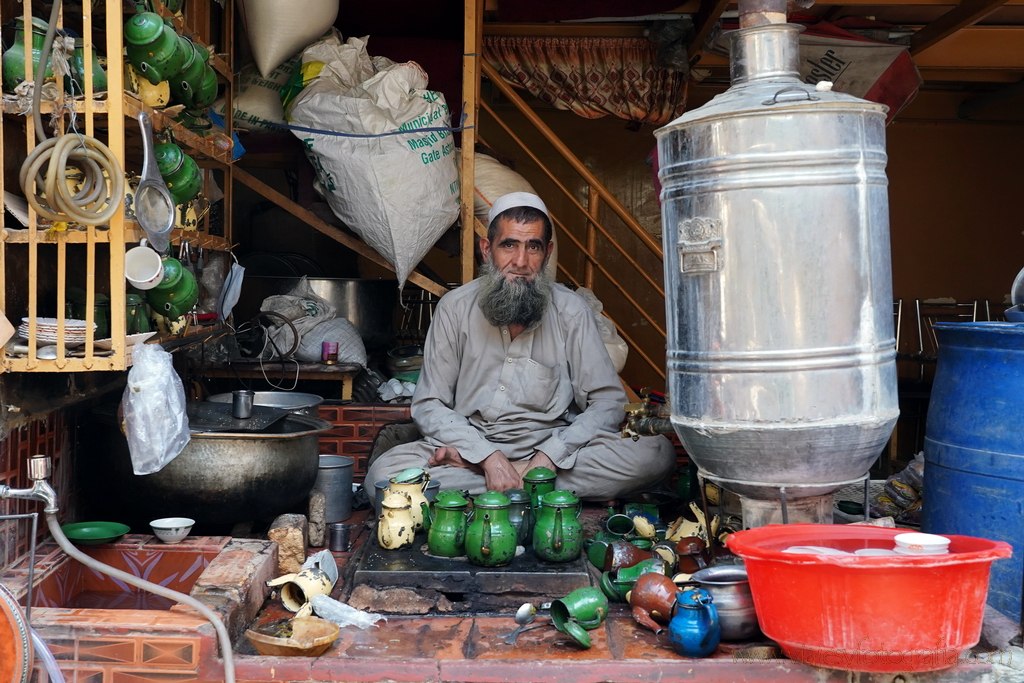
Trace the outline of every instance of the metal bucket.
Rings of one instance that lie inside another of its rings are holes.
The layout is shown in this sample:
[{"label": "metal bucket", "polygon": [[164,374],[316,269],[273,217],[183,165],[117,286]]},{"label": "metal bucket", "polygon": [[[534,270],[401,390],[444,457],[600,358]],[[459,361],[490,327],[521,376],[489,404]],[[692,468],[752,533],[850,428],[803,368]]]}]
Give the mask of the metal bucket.
[{"label": "metal bucket", "polygon": [[778,24],[736,30],[732,35],[732,88],[657,131],[660,167],[668,340],[667,370],[674,430],[703,475],[753,500],[822,496],[864,476],[888,439],[898,415],[891,285],[885,142],[885,106],[800,83],[797,66],[799,26]]},{"label": "metal bucket", "polygon": [[1009,542],[1013,548],[1012,558],[993,564],[987,602],[1019,624],[1021,617],[1024,544],[1020,531],[1024,526],[1024,444],[1015,420],[1024,413],[1024,324],[995,322],[934,324],[938,343],[938,360],[930,398],[924,444],[925,466],[925,490],[922,529],[931,533],[968,535]]},{"label": "metal bucket", "polygon": [[349,456],[321,454],[319,461],[319,471],[312,491],[324,493],[325,499],[325,521],[329,523],[343,521],[351,517],[353,492],[352,487],[354,458]]},{"label": "metal bucket", "polygon": [[736,565],[718,565],[699,570],[692,575],[688,583],[693,583],[706,590],[711,594],[718,613],[721,627],[721,639],[725,641],[742,641],[752,639],[760,634],[755,607],[749,584],[746,568]]}]

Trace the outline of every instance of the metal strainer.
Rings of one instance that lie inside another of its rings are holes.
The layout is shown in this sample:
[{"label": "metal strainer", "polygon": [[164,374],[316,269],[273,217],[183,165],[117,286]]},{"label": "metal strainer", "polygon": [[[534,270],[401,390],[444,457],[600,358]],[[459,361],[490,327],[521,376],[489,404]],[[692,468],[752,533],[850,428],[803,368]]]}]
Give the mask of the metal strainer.
[{"label": "metal strainer", "polygon": [[154,146],[152,122],[146,112],[140,112],[138,116],[144,147],[144,156],[142,178],[135,194],[135,212],[137,220],[147,236],[150,246],[162,254],[168,249],[170,242],[170,235],[175,219],[175,205],[168,189],[158,170],[154,157]]}]

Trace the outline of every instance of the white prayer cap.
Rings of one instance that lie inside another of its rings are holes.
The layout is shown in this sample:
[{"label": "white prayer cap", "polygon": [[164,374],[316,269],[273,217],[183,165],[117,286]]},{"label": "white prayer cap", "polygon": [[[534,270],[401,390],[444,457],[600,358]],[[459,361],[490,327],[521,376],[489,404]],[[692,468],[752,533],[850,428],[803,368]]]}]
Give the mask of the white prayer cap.
[{"label": "white prayer cap", "polygon": [[493,222],[495,217],[506,210],[516,207],[529,207],[534,208],[542,212],[550,221],[550,216],[545,204],[537,195],[526,192],[513,192],[501,196],[494,203],[490,209],[488,215],[488,226]]}]

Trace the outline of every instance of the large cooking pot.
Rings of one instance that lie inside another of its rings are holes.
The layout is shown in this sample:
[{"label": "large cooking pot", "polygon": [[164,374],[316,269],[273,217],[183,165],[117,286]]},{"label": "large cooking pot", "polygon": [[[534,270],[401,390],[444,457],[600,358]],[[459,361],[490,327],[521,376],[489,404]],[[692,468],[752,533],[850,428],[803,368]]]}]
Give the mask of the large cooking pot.
[{"label": "large cooking pot", "polygon": [[259,433],[225,432],[193,432],[188,446],[158,473],[140,476],[133,474],[127,442],[112,416],[97,415],[98,446],[89,457],[94,474],[91,488],[116,511],[119,519],[136,525],[157,517],[186,516],[197,520],[197,528],[251,522],[266,522],[285,512],[302,512],[317,475],[319,463],[318,435],[331,427],[330,422],[314,417],[290,414]]}]

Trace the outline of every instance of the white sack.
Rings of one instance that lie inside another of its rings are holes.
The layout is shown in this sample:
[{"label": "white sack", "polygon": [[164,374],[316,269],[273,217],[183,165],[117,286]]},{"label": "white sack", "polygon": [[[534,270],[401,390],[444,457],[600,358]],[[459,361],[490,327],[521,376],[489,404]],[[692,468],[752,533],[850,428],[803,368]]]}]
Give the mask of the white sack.
[{"label": "white sack", "polygon": [[610,357],[617,373],[621,373],[628,356],[628,345],[619,335],[613,322],[602,314],[603,304],[589,288],[580,287],[576,291],[588,304],[592,311],[601,336]]},{"label": "white sack", "polygon": [[367,356],[364,343],[358,331],[350,321],[344,318],[334,318],[322,322],[303,333],[295,355],[298,360],[305,362],[319,362],[322,358],[322,342],[338,342],[338,354],[337,359],[338,363],[357,364],[366,368]]},{"label": "white sack", "polygon": [[[290,123],[304,127],[374,137],[352,137],[292,130],[301,141],[317,175],[316,187],[336,215],[394,267],[400,285],[442,234],[454,223],[459,213],[459,186],[455,147],[449,130],[416,131],[423,128],[450,128],[450,115],[442,94],[427,89],[427,75],[416,62],[397,63],[371,59],[365,50],[366,40],[348,39],[344,49],[332,43],[333,35],[326,40],[331,61],[325,62],[319,76],[303,89],[285,113]],[[303,52],[304,64],[311,51],[324,51],[322,44]],[[352,80],[369,72],[373,74],[358,83]],[[410,132],[387,135],[398,130]]]},{"label": "white sack", "polygon": [[[299,61],[299,55],[297,54],[273,69],[265,78],[253,62],[243,66],[236,78],[236,90],[233,99],[233,121],[235,128],[255,132],[274,132],[280,130],[285,121],[280,91],[287,82]],[[214,105],[214,109],[219,115],[225,116],[226,102],[222,97]]]},{"label": "white sack", "polygon": [[243,18],[255,62],[261,74],[266,77],[286,60],[330,29],[337,17],[340,0],[242,0]]}]

